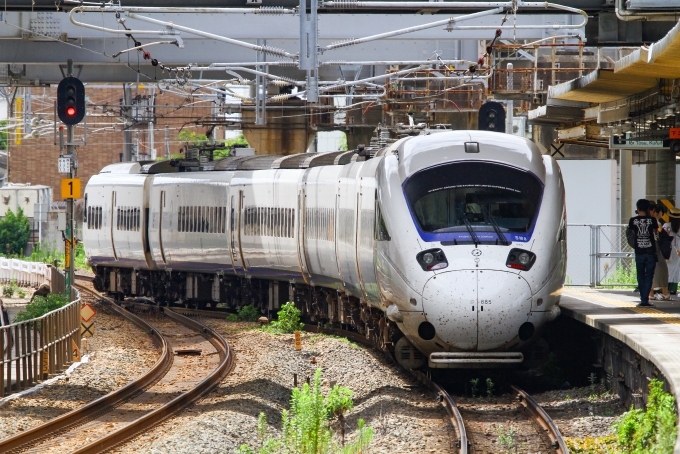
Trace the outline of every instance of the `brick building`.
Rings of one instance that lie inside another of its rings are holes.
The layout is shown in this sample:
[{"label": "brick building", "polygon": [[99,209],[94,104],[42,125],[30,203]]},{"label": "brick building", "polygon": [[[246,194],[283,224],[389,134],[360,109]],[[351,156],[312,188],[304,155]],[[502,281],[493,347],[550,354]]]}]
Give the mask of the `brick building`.
[{"label": "brick building", "polygon": [[[54,103],[56,99],[56,87],[29,89],[19,88],[10,114],[26,126],[18,132],[12,130],[8,150],[8,182],[53,186],[55,201],[61,200],[59,186],[64,175],[58,173],[57,160],[60,154],[58,145],[54,145],[52,122],[54,118]],[[207,128],[194,125],[197,120],[213,114],[214,103],[189,96],[185,97],[166,92],[154,94],[152,88],[132,88],[133,103],[139,103],[139,109],[133,109],[133,117],[143,119],[130,128],[132,132],[132,143],[137,146],[140,160],[149,159],[149,127],[143,116],[149,112],[154,120],[154,147],[159,157],[165,156],[165,127],[169,127],[169,143],[170,153],[178,153],[183,143],[176,138],[181,129],[191,129],[203,135]],[[124,124],[122,120],[120,106],[123,96],[122,86],[88,86],[86,87],[87,97],[87,145],[78,147],[78,165],[77,176],[82,179],[83,188],[91,176],[98,173],[106,165],[121,161],[124,147]],[[84,122],[75,127],[75,141],[82,141]],[[31,123],[33,130],[39,131],[39,138],[27,138],[27,123]],[[155,108],[149,111],[146,103],[149,98],[155,101]],[[216,137],[220,139],[224,137],[223,133],[216,131]]]}]

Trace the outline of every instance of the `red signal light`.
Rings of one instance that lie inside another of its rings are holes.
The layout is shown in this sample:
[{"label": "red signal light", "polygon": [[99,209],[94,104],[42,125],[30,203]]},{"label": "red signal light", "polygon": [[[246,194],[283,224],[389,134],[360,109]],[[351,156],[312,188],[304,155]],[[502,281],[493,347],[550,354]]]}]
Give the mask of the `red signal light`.
[{"label": "red signal light", "polygon": [[76,115],[76,111],[75,107],[68,107],[66,110],[66,114],[69,116],[74,116]]}]

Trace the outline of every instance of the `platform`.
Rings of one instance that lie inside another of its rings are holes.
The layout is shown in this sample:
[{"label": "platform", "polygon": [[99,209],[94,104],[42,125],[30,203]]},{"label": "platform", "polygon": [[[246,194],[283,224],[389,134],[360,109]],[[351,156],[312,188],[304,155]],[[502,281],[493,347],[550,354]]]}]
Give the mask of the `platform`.
[{"label": "platform", "polygon": [[[631,290],[604,290],[579,287],[565,287],[561,301],[562,315],[580,321],[609,335],[628,346],[631,350],[652,363],[663,375],[671,392],[675,395],[677,401],[680,396],[680,297],[676,296],[674,301],[653,301],[656,307],[635,307],[640,302],[639,295]],[[680,446],[676,444],[675,452],[680,453]]]}]

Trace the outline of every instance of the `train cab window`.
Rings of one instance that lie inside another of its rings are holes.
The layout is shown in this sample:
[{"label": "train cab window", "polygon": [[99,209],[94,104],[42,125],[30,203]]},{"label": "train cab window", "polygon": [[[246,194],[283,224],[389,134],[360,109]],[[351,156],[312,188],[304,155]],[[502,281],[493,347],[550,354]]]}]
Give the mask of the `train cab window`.
[{"label": "train cab window", "polygon": [[375,238],[378,241],[390,241],[391,238],[388,232],[380,206],[376,201],[376,215]]},{"label": "train cab window", "polygon": [[477,231],[495,231],[497,227],[503,232],[511,232],[524,233],[530,230],[534,222],[542,196],[543,186],[539,179],[531,173],[512,167],[500,164],[487,162],[458,162],[424,169],[410,177],[405,185],[405,191],[413,216],[422,231],[432,233],[465,232],[470,229]]}]

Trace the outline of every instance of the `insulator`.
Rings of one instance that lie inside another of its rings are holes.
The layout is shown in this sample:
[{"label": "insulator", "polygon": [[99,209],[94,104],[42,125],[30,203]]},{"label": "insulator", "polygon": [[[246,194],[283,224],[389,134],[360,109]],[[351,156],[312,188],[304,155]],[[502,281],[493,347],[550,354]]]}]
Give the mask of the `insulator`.
[{"label": "insulator", "polygon": [[330,46],[336,48],[345,47],[353,44],[356,39],[355,38],[351,38],[349,39],[341,40],[333,43],[332,42]]},{"label": "insulator", "polygon": [[277,95],[273,96],[266,101],[268,102],[279,102],[287,100],[294,95],[288,94],[283,94],[281,95]]},{"label": "insulator", "polygon": [[269,46],[262,46],[261,48],[262,52],[269,54],[282,56],[285,57],[287,52],[283,49],[273,47]]},{"label": "insulator", "polygon": [[292,82],[290,82],[283,80],[274,80],[273,83],[276,86],[280,86],[280,87],[293,85]]},{"label": "insulator", "polygon": [[284,9],[283,7],[275,6],[263,6],[258,9],[258,14],[269,15],[280,15],[284,14]]},{"label": "insulator", "polygon": [[332,6],[333,8],[342,9],[353,9],[357,8],[358,2],[357,0],[336,0],[332,2]]}]

